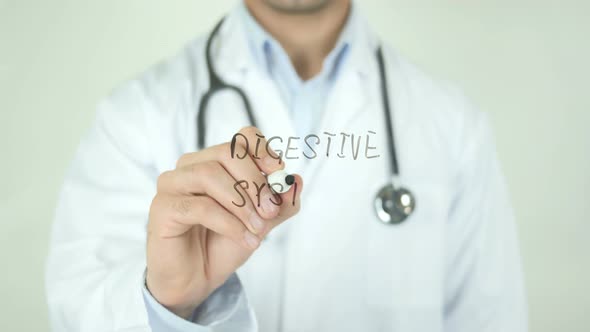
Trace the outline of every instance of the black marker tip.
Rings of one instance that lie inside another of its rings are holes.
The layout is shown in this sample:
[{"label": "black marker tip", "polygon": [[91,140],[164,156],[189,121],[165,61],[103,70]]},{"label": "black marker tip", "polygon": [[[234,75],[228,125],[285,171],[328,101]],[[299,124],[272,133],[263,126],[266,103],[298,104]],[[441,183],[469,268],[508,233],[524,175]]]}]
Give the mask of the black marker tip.
[{"label": "black marker tip", "polygon": [[292,175],[288,175],[285,177],[285,181],[287,185],[292,185],[295,181],[295,177]]}]

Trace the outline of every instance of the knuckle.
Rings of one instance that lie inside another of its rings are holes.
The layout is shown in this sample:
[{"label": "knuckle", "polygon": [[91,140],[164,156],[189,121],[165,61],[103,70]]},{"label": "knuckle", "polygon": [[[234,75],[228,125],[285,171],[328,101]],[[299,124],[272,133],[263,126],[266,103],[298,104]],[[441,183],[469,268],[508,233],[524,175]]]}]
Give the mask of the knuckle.
[{"label": "knuckle", "polygon": [[177,219],[182,219],[187,217],[190,213],[192,209],[194,203],[190,197],[183,197],[173,201],[171,205],[172,205],[172,209],[174,212],[174,218]]},{"label": "knuckle", "polygon": [[208,217],[212,216],[215,212],[215,204],[216,204],[214,200],[208,197],[204,196],[200,197],[199,203],[194,206],[195,210],[195,214],[200,215],[198,216]]},{"label": "knuckle", "polygon": [[204,165],[203,163],[199,163],[197,164],[192,164],[188,166],[185,168],[189,175],[194,178],[198,179],[198,178],[204,171]]},{"label": "knuckle", "polygon": [[200,173],[201,174],[199,175],[204,177],[204,179],[208,179],[213,178],[219,176],[220,170],[220,164],[216,161],[208,161],[203,163],[201,167],[199,172],[195,172],[194,174],[196,174]]},{"label": "knuckle", "polygon": [[157,191],[161,191],[162,189],[166,187],[166,185],[171,177],[172,173],[172,171],[165,171],[158,176],[157,183]]},{"label": "knuckle", "polygon": [[253,126],[246,126],[242,128],[238,131],[248,137],[253,136],[257,133],[259,133],[259,129]]},{"label": "knuckle", "polygon": [[152,200],[149,213],[149,219],[148,223],[151,225],[158,222],[164,217],[166,209],[164,202],[166,201],[163,197],[162,195],[156,195]]},{"label": "knuckle", "polygon": [[[156,194],[152,200],[150,207],[150,215],[154,214],[158,209],[159,208],[161,199],[159,195]],[[150,220],[152,219],[151,217]]]},{"label": "knuckle", "polygon": [[221,171],[224,170],[219,162],[215,161],[206,161],[204,162],[190,165],[189,171],[190,180],[191,186],[198,187],[207,192],[209,187],[216,181],[214,180],[222,177]]},{"label": "knuckle", "polygon": [[[231,143],[229,142],[225,142],[227,143],[222,143],[217,150],[216,156],[218,160],[223,161],[227,161],[231,159],[232,153]],[[237,146],[240,146],[240,150],[242,149],[243,143],[242,144],[239,140],[235,142]]]},{"label": "knuckle", "polygon": [[187,153],[180,156],[176,163],[176,168],[180,168],[188,163],[188,162],[190,158],[191,154]]},{"label": "knuckle", "polygon": [[[229,151],[231,147],[231,143],[229,142],[225,142],[218,145],[218,153],[224,153],[225,151]],[[239,142],[238,143],[239,145]]]}]

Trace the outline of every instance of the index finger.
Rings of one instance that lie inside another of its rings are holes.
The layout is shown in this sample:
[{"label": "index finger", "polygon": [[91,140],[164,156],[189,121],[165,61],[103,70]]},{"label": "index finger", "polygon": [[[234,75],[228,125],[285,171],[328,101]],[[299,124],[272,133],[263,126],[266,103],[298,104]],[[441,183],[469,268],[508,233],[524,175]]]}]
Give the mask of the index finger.
[{"label": "index finger", "polygon": [[274,218],[270,220],[270,225],[261,236],[263,238],[274,228],[298,213],[301,207],[301,194],[303,190],[303,181],[300,175],[294,174],[295,182],[287,192],[282,194],[275,194],[274,199],[271,199],[272,203],[280,206],[279,214]]}]

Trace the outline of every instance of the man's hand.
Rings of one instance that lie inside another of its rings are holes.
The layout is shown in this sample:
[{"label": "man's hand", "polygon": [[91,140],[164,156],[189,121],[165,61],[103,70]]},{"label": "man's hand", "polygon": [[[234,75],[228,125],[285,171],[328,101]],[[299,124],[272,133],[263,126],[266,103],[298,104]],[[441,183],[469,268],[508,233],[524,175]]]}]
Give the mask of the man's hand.
[{"label": "man's hand", "polygon": [[[292,205],[293,187],[281,197],[283,202],[279,207],[270,201],[278,202],[267,184],[261,190],[259,200],[254,182],[260,187],[266,180],[264,175],[284,168],[284,164],[268,154],[265,148],[267,142],[262,138],[257,153],[258,159],[254,157],[258,130],[252,126],[239,131],[250,141],[248,154],[245,159],[231,158],[229,143],[214,146],[198,152],[183,155],[178,161],[176,169],[161,174],[158,180],[157,193],[150,208],[147,244],[147,287],[156,300],[180,317],[188,318],[195,309],[201,303],[250,257],[261,241],[273,228],[299,211],[302,179],[296,175],[297,197]],[[241,207],[231,202],[244,202],[235,190],[239,190],[247,203]],[[249,186],[237,186],[233,186],[240,180],[248,180]],[[246,149],[245,145],[235,145],[241,156]]]}]

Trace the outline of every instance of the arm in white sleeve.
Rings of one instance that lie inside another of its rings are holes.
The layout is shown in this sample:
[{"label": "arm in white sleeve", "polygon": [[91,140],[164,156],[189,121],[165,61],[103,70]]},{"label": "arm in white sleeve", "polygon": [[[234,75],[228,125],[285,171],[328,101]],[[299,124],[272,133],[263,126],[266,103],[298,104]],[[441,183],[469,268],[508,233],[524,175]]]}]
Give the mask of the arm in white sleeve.
[{"label": "arm in white sleeve", "polygon": [[143,289],[144,299],[146,304],[149,321],[152,332],[178,332],[239,331],[255,331],[254,321],[250,316],[254,313],[239,308],[248,308],[248,306],[240,281],[235,272],[223,285],[212,293],[194,312],[190,320],[186,320],[176,315],[168,310],[154,299],[146,288]]},{"label": "arm in white sleeve", "polygon": [[483,113],[468,112],[470,117],[465,121],[463,133],[459,138],[460,144],[463,148],[459,152],[460,168],[456,178],[457,187],[447,229],[447,238],[445,312],[445,331],[464,332],[480,331],[499,332],[522,332],[527,330],[527,316],[522,273],[515,223],[506,185],[497,158],[492,133],[487,119]]},{"label": "arm in white sleeve", "polygon": [[[156,181],[159,174],[154,162],[145,120],[154,110],[139,81],[133,81],[101,104],[93,127],[80,144],[61,190],[51,237],[49,254],[46,266],[46,284],[50,321],[53,330],[62,332],[75,331],[150,331],[150,323],[158,318],[156,302],[146,308],[146,301],[150,303],[144,291],[144,273],[146,266],[146,227],[150,205],[156,191]],[[225,331],[227,327],[242,331],[255,331],[255,319],[244,298],[244,294],[236,277],[232,277],[231,282],[218,290],[201,308],[195,321],[209,326],[206,331]],[[152,309],[153,315],[148,316],[148,309]],[[226,306],[231,306],[229,313]]]}]

